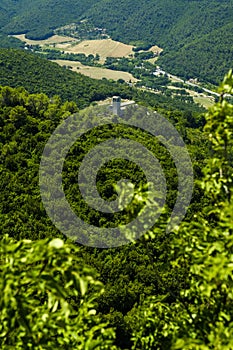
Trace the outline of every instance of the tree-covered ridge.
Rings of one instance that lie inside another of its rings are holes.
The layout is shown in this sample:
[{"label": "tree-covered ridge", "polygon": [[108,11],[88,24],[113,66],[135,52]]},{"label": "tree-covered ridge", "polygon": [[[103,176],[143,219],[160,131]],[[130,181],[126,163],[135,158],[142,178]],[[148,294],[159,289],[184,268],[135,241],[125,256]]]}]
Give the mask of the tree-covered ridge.
[{"label": "tree-covered ridge", "polygon": [[[63,101],[70,100],[75,101],[79,107],[84,107],[93,101],[104,99],[110,95],[119,94],[119,86],[105,82],[101,82],[70,71],[44,59],[23,51],[17,50],[0,49],[0,64],[1,68],[0,73],[0,84],[15,87],[23,86],[32,93],[37,93],[42,92],[48,94],[51,98],[55,95],[60,95]],[[124,89],[122,88],[122,94]]]},{"label": "tree-covered ridge", "polygon": [[[224,99],[224,94],[233,94],[233,78],[230,72],[220,89],[222,96],[218,103],[206,114],[206,125],[204,130],[209,139],[209,148],[212,156],[207,160],[200,186],[205,190],[205,199],[196,215],[183,223],[177,232],[165,235],[163,225],[159,225],[156,230],[139,242],[121,248],[101,251],[90,248],[82,249],[71,243],[57,239],[53,240],[17,241],[5,236],[1,239],[0,262],[0,284],[2,292],[0,296],[1,313],[0,332],[2,350],[13,348],[19,350],[30,347],[36,350],[60,348],[65,349],[95,349],[154,350],[195,349],[199,350],[216,349],[232,350],[232,319],[233,315],[232,300],[232,234],[233,224],[232,154],[233,106]],[[19,136],[25,135],[25,126],[32,122],[32,117],[37,124],[49,125],[53,128],[51,115],[47,115],[45,105],[49,111],[52,107],[44,95],[30,95],[21,89],[1,88],[1,126],[12,130],[6,136],[5,143],[12,139],[23,140]],[[54,119],[56,123],[70,113],[71,105],[62,106],[56,103],[57,111],[63,112]],[[31,116],[26,118],[16,112],[22,106]],[[11,154],[18,151],[19,147],[11,142]],[[20,208],[20,203],[14,202],[12,208],[17,212]],[[17,219],[22,226],[26,224],[22,216]],[[12,233],[13,223],[3,233]],[[94,266],[100,273],[99,275],[86,264]],[[24,145],[22,151],[28,150]],[[1,193],[6,189],[3,185]],[[41,219],[38,214],[37,221]]]},{"label": "tree-covered ridge", "polygon": [[[62,238],[61,234],[54,226],[46,214],[40,195],[38,173],[42,153],[45,145],[57,125],[70,115],[79,111],[74,102],[62,102],[59,97],[50,98],[43,94],[30,94],[22,88],[15,89],[3,86],[0,91],[0,145],[1,149],[0,162],[0,234],[8,234],[16,239],[24,238],[33,240],[56,237]],[[182,280],[185,273],[185,266],[178,270],[164,270],[163,262],[169,250],[170,236],[166,236],[162,230],[156,240],[147,244],[142,240],[135,245],[108,250],[82,248],[81,253],[84,260],[96,268],[100,275],[100,280],[106,285],[106,292],[98,296],[96,310],[101,315],[101,319],[116,327],[117,337],[117,344],[123,348],[131,344],[130,338],[133,330],[133,324],[128,317],[134,305],[154,293],[162,296],[171,288],[176,294],[183,284]],[[81,143],[77,143],[68,155],[64,165],[64,188],[70,203],[78,212],[76,182],[78,161],[97,140],[104,137],[103,130],[92,130]],[[200,176],[202,166],[208,156],[206,138],[198,128],[193,118],[194,129],[177,111],[164,111],[186,139],[192,158],[196,177]],[[124,171],[132,177],[132,181],[137,185],[144,178],[133,164],[120,163],[116,161],[109,164],[106,171],[101,171],[98,175],[98,184],[102,190],[102,196],[109,198],[115,195],[112,184],[124,175]],[[170,181],[168,200],[171,204],[177,194],[176,171],[168,154],[160,145],[152,143],[152,150],[156,152],[164,167],[168,181]],[[189,217],[203,206],[202,193],[196,186]],[[97,223],[101,218],[90,211],[86,214],[86,221]],[[146,147],[151,144],[150,138],[141,132],[133,136],[137,139],[144,140]],[[88,120],[90,114],[100,107],[92,107],[82,111]],[[125,129],[123,136],[131,137],[132,130]],[[111,135],[119,134],[119,130],[111,130]],[[171,295],[170,302],[175,300]],[[120,260],[122,268],[118,268]],[[102,218],[101,224],[106,225]],[[82,209],[87,210],[83,205]]]},{"label": "tree-covered ridge", "polygon": [[190,1],[184,0],[172,1],[174,0],[138,1],[127,0],[115,2],[111,0],[96,2],[92,0],[86,1],[61,1],[47,0],[42,2],[33,0],[28,1],[22,0],[16,2],[2,3],[3,10],[0,16],[0,29],[6,33],[27,33],[27,37],[37,39],[45,38],[52,35],[54,29],[63,25],[78,21],[87,17],[95,27],[106,28],[112,38],[124,42],[139,45],[143,43],[147,45],[157,44],[164,49],[159,63],[172,72],[174,68],[177,73],[185,77],[198,78],[216,83],[220,82],[221,78],[232,66],[233,57],[231,47],[233,26],[232,22],[233,14],[233,5],[232,0],[219,1],[215,0]]},{"label": "tree-covered ridge", "polygon": [[167,70],[179,75],[187,79],[194,77],[200,77],[201,80],[210,82],[214,84],[221,81],[221,77],[225,75],[229,68],[233,67],[233,59],[231,46],[232,40],[233,26],[231,22],[218,29],[214,30],[210,34],[206,34],[201,38],[197,39],[190,43],[186,44],[178,50],[175,56],[172,52],[168,52],[162,56],[160,60],[161,64],[165,66]]},{"label": "tree-covered ridge", "polygon": [[18,39],[13,37],[4,35],[5,34],[0,34],[0,48],[24,48],[24,43]]}]

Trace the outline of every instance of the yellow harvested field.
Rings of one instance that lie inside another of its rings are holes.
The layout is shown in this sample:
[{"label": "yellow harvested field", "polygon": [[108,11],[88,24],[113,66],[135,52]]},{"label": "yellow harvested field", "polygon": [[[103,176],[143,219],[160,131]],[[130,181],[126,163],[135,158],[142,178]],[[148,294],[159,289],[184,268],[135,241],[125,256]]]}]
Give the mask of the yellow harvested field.
[{"label": "yellow harvested field", "polygon": [[159,53],[159,54],[164,50],[156,45],[153,46],[148,50],[154,52],[155,53]]},{"label": "yellow harvested field", "polygon": [[[43,46],[48,45],[52,45],[58,49],[65,51],[67,53],[83,53],[86,55],[92,54],[94,55],[99,54],[100,58],[100,63],[104,64],[106,57],[122,58],[123,57],[134,57],[134,52],[133,50],[134,46],[125,44],[111,39],[93,40],[87,40],[81,41],[77,39],[68,36],[54,35],[49,38],[45,40],[32,40],[25,38],[25,34],[21,34],[19,35],[13,35],[13,37],[17,38],[26,43],[30,45],[38,45]],[[156,45],[151,47],[149,51],[152,51],[158,55],[164,50]],[[157,57],[150,59],[151,63],[155,63]]]},{"label": "yellow harvested field", "polygon": [[[166,87],[170,88],[168,89],[175,90],[179,90],[183,89],[175,86],[170,85]],[[187,89],[186,91],[188,92]]]},{"label": "yellow harvested field", "polygon": [[45,40],[32,40],[25,38],[25,34],[21,34],[19,35],[11,35],[16,38],[17,38],[22,41],[25,42],[30,45],[46,45],[62,43],[73,42],[77,42],[77,39],[71,38],[73,37],[55,35]]},{"label": "yellow harvested field", "polygon": [[127,45],[123,43],[115,41],[111,39],[106,39],[102,40],[85,40],[75,45],[66,45],[66,47],[58,45],[55,47],[63,49],[67,52],[78,53],[83,53],[87,55],[92,54],[94,55],[99,54],[101,59],[101,62],[105,61],[106,57],[127,57],[134,54],[132,45]]},{"label": "yellow harvested field", "polygon": [[152,64],[156,64],[155,63],[158,59],[158,57],[153,57],[155,58],[151,58],[147,60],[145,60]]},{"label": "yellow harvested field", "polygon": [[77,72],[95,79],[100,79],[104,78],[108,79],[112,79],[116,81],[119,79],[123,79],[127,82],[131,81],[133,83],[139,81],[135,78],[129,73],[121,71],[115,71],[108,69],[97,67],[86,66],[81,64],[81,63],[76,61],[62,60],[51,60],[62,66],[68,66],[72,67],[72,70]]}]

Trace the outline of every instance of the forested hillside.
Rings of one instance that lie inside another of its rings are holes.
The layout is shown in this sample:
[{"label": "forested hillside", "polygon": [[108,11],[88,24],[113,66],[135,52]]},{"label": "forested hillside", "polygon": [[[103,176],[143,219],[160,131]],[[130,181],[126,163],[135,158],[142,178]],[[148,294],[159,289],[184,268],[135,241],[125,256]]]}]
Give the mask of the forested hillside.
[{"label": "forested hillside", "polygon": [[20,0],[18,1],[3,1],[1,5],[1,10],[0,21],[2,29],[5,33],[28,33],[29,38],[34,38],[41,39],[49,37],[52,33],[53,29],[57,28],[58,26],[68,24],[78,20],[85,12],[89,8],[93,5],[94,1],[92,0],[83,1],[79,0],[78,1],[74,0],[59,1],[53,0],[40,1],[34,0]]},{"label": "forested hillside", "polygon": [[[192,159],[195,175],[195,189],[192,202],[185,220],[178,230],[166,234],[166,214],[162,217],[149,233],[137,241],[118,248],[106,249],[83,247],[68,241],[54,226],[46,213],[41,200],[38,180],[41,157],[45,145],[56,126],[73,113],[88,120],[93,114],[98,118],[110,116],[109,110],[92,106],[79,113],[76,105],[72,102],[63,102],[58,98],[52,100],[44,94],[30,94],[22,88],[0,87],[0,230],[2,238],[0,242],[0,285],[2,292],[0,296],[0,337],[3,350],[11,348],[19,350],[30,347],[36,350],[57,348],[72,349],[124,350],[221,349],[231,350],[232,346],[232,204],[232,124],[233,106],[222,97],[233,92],[233,79],[230,73],[221,88],[222,98],[206,115],[206,125],[198,128],[186,127],[186,143]],[[176,197],[177,185],[177,171],[166,149],[149,134],[139,129],[125,128],[117,122],[116,128],[94,128],[74,144],[65,160],[63,174],[64,191],[74,209],[79,211],[76,182],[78,164],[91,146],[110,136],[131,138],[144,143],[158,158],[169,182],[166,213]],[[140,187],[145,179],[135,165],[115,158],[98,172],[97,183],[105,200],[114,198],[114,183],[127,174],[137,186],[135,205],[141,207],[144,195]],[[96,213],[86,212],[86,222],[107,226]],[[179,129],[179,123],[173,111],[170,115],[170,121]],[[132,115],[141,116],[142,106],[131,110]],[[132,219],[133,212],[128,211],[128,219]]]},{"label": "forested hillside", "polygon": [[142,104],[156,108],[160,111],[160,108],[167,110],[175,110],[177,115],[184,115],[184,119],[191,123],[193,122],[192,117],[198,116],[205,109],[190,101],[186,102],[185,96],[170,97],[163,94],[154,94],[130,87],[128,85],[104,80],[101,81],[89,78],[63,67],[61,67],[54,63],[22,50],[18,50],[0,49],[0,83],[3,85],[8,85],[12,87],[18,87],[22,86],[32,93],[37,93],[42,92],[48,94],[50,98],[55,95],[59,95],[63,102],[67,100],[76,102],[79,108],[87,106],[92,102],[98,101],[114,95],[119,95],[123,98],[133,99]]},{"label": "forested hillside", "polygon": [[145,0],[141,1],[125,0],[117,3],[111,0],[96,2],[92,0],[84,2],[71,0],[63,2],[49,0],[42,2],[33,0],[27,1],[21,0],[17,2],[2,2],[2,11],[0,17],[1,30],[6,33],[27,33],[28,38],[41,39],[52,35],[54,28],[77,21],[83,18],[87,18],[96,26],[106,28],[108,33],[115,39],[128,43],[158,45],[164,49],[162,56],[158,62],[165,68],[175,72],[184,77],[195,77],[215,83],[219,83],[223,75],[232,67],[233,57],[231,43],[233,27],[232,21],[233,15],[233,5],[232,0],[217,1],[213,0],[192,1],[182,0],[177,1],[169,0],[164,1],[160,0],[152,1]]},{"label": "forested hillside", "polygon": [[56,64],[32,54],[22,51],[16,50],[0,49],[0,81],[2,85],[8,85],[14,87],[22,86],[28,89],[32,93],[41,92],[46,93],[51,97],[55,95],[60,95],[63,101],[72,100],[76,102],[79,107],[84,107],[93,101],[100,100],[112,95],[117,94],[119,87],[113,84],[97,81],[84,76],[80,74],[74,73],[65,68],[60,67]]}]

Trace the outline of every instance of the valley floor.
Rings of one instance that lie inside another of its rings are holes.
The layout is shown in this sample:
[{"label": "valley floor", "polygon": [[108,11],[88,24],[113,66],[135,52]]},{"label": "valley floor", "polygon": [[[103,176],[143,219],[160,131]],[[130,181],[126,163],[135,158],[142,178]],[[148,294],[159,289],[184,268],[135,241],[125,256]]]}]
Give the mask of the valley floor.
[{"label": "valley floor", "polygon": [[[110,39],[88,40],[79,40],[73,37],[59,35],[55,35],[45,40],[40,40],[36,41],[25,38],[25,34],[15,35],[13,36],[24,42],[26,46],[24,47],[27,49],[35,47],[40,47],[43,53],[43,49],[59,50],[62,53],[92,55],[99,55],[99,66],[85,64],[85,65],[78,61],[62,59],[50,59],[61,66],[65,66],[74,71],[95,79],[111,79],[116,81],[121,79],[128,83],[135,84],[141,80],[137,78],[132,73],[116,69],[109,69],[104,66],[107,57],[114,58],[126,58],[130,61],[135,55],[132,45],[127,45]],[[172,83],[183,83],[185,86],[177,88],[168,85],[166,88],[173,93],[179,94],[183,88],[188,96],[192,97],[195,102],[207,108],[213,105],[215,98],[218,94],[208,89],[201,87],[202,91],[203,92],[193,91],[186,86],[189,85],[191,87],[200,87],[200,85],[188,81],[184,81],[180,78],[164,71],[155,65],[157,59],[162,50],[161,48],[155,45],[148,50],[154,53],[155,57],[143,61],[154,65],[155,72],[151,71],[156,77],[167,76]],[[159,91],[156,89],[150,88],[142,84],[141,88],[150,90]],[[141,67],[133,67],[137,69]]]}]

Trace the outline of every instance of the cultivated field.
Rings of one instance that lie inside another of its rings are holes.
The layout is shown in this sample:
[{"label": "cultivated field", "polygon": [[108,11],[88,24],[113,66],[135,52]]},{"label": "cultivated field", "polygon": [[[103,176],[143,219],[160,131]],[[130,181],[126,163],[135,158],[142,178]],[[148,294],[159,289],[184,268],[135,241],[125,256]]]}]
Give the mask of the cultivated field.
[{"label": "cultivated field", "polygon": [[[17,38],[26,43],[30,45],[39,45],[41,46],[50,45],[56,48],[63,50],[68,53],[83,53],[86,55],[92,54],[94,55],[99,54],[100,58],[100,63],[104,63],[107,56],[108,57],[117,57],[115,58],[128,57],[134,54],[132,45],[127,45],[123,43],[115,41],[111,39],[95,40],[88,40],[80,41],[72,37],[55,35],[45,40],[32,40],[25,38],[25,33],[20,35],[13,35]],[[152,49],[156,50],[154,46]]]},{"label": "cultivated field", "polygon": [[131,81],[132,82],[136,82],[137,80],[130,73],[119,71],[115,71],[108,69],[96,67],[87,66],[83,65],[79,62],[66,60],[53,60],[53,62],[55,62],[62,66],[68,66],[72,67],[72,70],[95,79],[100,79],[104,78],[108,79],[112,79],[116,81],[119,79],[123,79],[127,82]]},{"label": "cultivated field", "polygon": [[55,35],[45,40],[32,40],[25,38],[25,34],[22,34],[18,35],[11,35],[16,38],[30,45],[42,45],[40,46],[47,45],[65,43],[70,43],[68,44],[69,46],[71,42],[77,42],[77,39],[75,39],[71,37]]},{"label": "cultivated field", "polygon": [[[80,41],[77,39],[67,36],[55,35],[45,40],[32,40],[25,38],[25,34],[21,34],[19,35],[13,35],[13,36],[30,45],[51,46],[64,51],[68,53],[83,53],[86,55],[92,54],[94,55],[99,54],[100,58],[100,63],[104,63],[107,56],[108,57],[120,58],[125,57],[134,57],[133,47],[135,46],[125,44],[111,39],[95,40],[88,40]],[[163,50],[156,45],[152,47],[148,50],[158,54]],[[154,63],[157,59],[156,57],[149,60]]]},{"label": "cultivated field", "polygon": [[87,55],[92,54],[94,55],[99,54],[100,56],[100,63],[105,61],[106,57],[129,57],[129,55],[133,55],[133,46],[124,44],[125,43],[118,42],[111,39],[106,39],[102,40],[85,40],[76,44],[69,44],[71,43],[63,44],[57,44],[56,47],[65,50],[65,52],[79,53],[83,53]]}]

